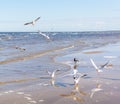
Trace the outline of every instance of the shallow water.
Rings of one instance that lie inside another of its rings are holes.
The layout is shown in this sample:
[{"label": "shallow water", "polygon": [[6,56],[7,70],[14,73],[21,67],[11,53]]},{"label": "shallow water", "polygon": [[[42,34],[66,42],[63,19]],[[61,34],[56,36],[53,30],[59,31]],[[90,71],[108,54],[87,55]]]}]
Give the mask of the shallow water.
[{"label": "shallow water", "polygon": [[[83,33],[75,32],[77,33],[71,32],[65,32],[49,33],[51,32],[45,33],[50,36],[51,40],[51,41],[46,40],[45,38],[41,36],[37,33],[30,32],[23,33],[21,32],[15,33],[10,32],[12,33],[7,32],[9,33],[0,33],[0,39],[1,37],[0,44],[0,69],[1,76],[0,77],[0,81],[5,81],[13,79],[17,79],[33,77],[37,77],[41,75],[41,73],[46,73],[42,70],[51,70],[51,67],[53,71],[55,67],[56,69],[57,67],[52,66],[53,62],[52,60],[50,65],[48,58],[43,59],[39,58],[45,55],[53,53],[58,51],[58,53],[61,52],[62,54],[79,53],[81,50],[94,47],[98,47],[100,45],[107,44],[115,42],[117,42],[120,35],[117,34],[119,33],[115,33],[115,36],[113,33],[109,33],[107,32],[105,36],[105,33],[101,33],[81,32]],[[26,50],[24,50],[16,49],[16,46],[22,48]],[[81,58],[85,58],[83,53]],[[71,59],[69,60],[73,59],[68,55],[70,58],[67,60]],[[103,41],[103,38],[108,40]],[[72,55],[73,57],[75,56],[73,55]],[[61,58],[64,59],[64,57]],[[47,65],[45,63],[46,61]],[[112,37],[112,41],[111,39]],[[101,41],[102,39],[102,43]]]},{"label": "shallow water", "polygon": [[[112,95],[118,94],[115,92],[119,90],[120,80],[119,76],[120,76],[119,64],[120,58],[119,50],[120,44],[119,42],[120,34],[115,32],[82,32],[84,33],[76,32],[67,32],[59,33],[61,32],[53,33],[47,32],[49,33],[45,33],[50,36],[51,40],[51,41],[46,40],[45,38],[41,36],[37,33],[0,33],[0,84],[1,92],[12,89],[25,88],[23,87],[28,88],[27,86],[31,86],[31,84],[35,88],[37,87],[38,83],[43,83],[44,81],[48,83],[49,81],[49,77],[50,77],[46,72],[46,70],[52,71],[56,69],[60,69],[61,70],[58,74],[59,78],[57,82],[55,84],[61,88],[63,93],[59,93],[63,95],[74,93],[70,89],[67,94],[64,92],[64,88],[73,89],[74,89],[74,86],[73,81],[71,77],[61,78],[60,76],[70,72],[70,66],[73,70],[74,66],[73,59],[75,57],[79,59],[80,61],[78,65],[77,66],[78,71],[82,73],[86,73],[87,75],[85,79],[82,79],[81,83],[83,83],[80,87],[83,89],[80,89],[86,92],[90,95],[91,89],[95,88],[95,86],[98,85],[98,81],[102,85],[102,89],[105,91],[102,91],[95,96],[96,100],[99,104],[102,100],[103,101],[105,102],[104,98],[99,98],[100,95],[107,96],[111,93],[112,94],[108,97],[112,97]],[[101,72],[99,76],[99,78],[95,70],[90,61],[90,58],[92,58],[98,66],[102,65],[108,61],[109,59],[109,65],[108,69],[104,69],[102,74]],[[91,100],[88,96],[83,99],[89,100],[87,101],[91,104],[95,103],[95,102],[91,102]],[[26,49],[24,50],[16,49],[16,46],[21,48],[22,49]],[[43,87],[48,85],[45,83]],[[51,86],[50,88],[54,86],[50,85]],[[91,81],[91,86],[90,84]],[[57,93],[57,88],[56,91]],[[63,97],[65,96],[60,96]]]}]

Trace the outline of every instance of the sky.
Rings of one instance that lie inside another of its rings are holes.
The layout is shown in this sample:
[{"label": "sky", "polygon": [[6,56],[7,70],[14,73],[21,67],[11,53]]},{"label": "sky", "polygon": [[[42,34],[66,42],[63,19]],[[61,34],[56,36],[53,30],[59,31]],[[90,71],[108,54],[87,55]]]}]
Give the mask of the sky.
[{"label": "sky", "polygon": [[[44,31],[103,31],[116,30],[120,30],[120,0],[0,0],[0,32],[8,32],[35,31],[39,31],[37,30]],[[37,17],[41,17],[39,21],[38,20],[34,26],[30,25],[24,26],[24,23],[29,22],[37,18]]]}]

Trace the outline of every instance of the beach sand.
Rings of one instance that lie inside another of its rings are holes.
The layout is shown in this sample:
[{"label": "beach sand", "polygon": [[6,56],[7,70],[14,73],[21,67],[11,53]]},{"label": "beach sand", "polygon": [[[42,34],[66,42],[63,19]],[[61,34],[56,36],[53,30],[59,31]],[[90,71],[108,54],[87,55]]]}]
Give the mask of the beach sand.
[{"label": "beach sand", "polygon": [[[68,45],[64,46],[63,45],[54,47],[53,48],[44,50],[30,54],[26,54],[18,57],[9,58],[5,60],[0,61],[0,65],[1,69],[5,69],[4,70],[9,68],[6,73],[3,71],[1,71],[0,89],[0,104],[119,104],[120,100],[119,98],[120,96],[119,89],[120,91],[120,71],[119,67],[120,67],[119,63],[120,59],[119,49],[120,45],[117,38],[113,42],[110,37],[109,39],[108,37],[107,41],[102,42],[100,41],[96,43],[97,40],[89,40],[81,42],[82,41],[76,41]],[[74,66],[73,58],[75,57],[79,59],[79,63],[77,65],[77,69],[80,73],[84,73],[88,75],[87,76],[83,78],[81,78],[79,83],[78,86],[74,86],[74,81],[72,76],[66,76],[64,75],[70,74],[71,70],[73,70]],[[99,66],[104,64],[105,63],[109,60],[110,61],[106,68],[103,69],[103,72],[98,74],[92,65],[90,61],[90,58],[94,59],[95,63]],[[52,71],[56,69],[60,70],[56,75],[55,79],[53,81],[51,78],[46,72],[46,70]],[[99,87],[102,90],[94,92],[94,90]],[[106,56],[109,58],[104,58]],[[5,74],[2,76],[3,72]],[[116,56],[117,57],[112,57],[112,56]]]}]

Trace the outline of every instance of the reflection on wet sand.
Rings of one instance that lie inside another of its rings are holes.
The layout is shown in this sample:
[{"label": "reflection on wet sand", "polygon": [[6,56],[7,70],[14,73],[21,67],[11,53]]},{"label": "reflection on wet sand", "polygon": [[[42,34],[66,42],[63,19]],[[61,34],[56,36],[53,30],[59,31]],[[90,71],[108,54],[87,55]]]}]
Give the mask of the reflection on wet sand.
[{"label": "reflection on wet sand", "polygon": [[50,80],[51,86],[55,87],[59,87],[60,86],[55,83],[55,79],[51,78],[53,79]]},{"label": "reflection on wet sand", "polygon": [[86,95],[88,94],[84,92],[85,91],[80,90],[80,88],[78,84],[75,84],[74,87],[74,91],[81,95],[85,96]]},{"label": "reflection on wet sand", "polygon": [[102,85],[97,81],[96,80],[97,84],[96,82],[96,87],[92,89],[91,90],[90,98],[93,98],[94,94],[103,90],[101,87]]},{"label": "reflection on wet sand", "polygon": [[88,94],[86,93],[80,89],[79,85],[77,84],[76,83],[73,87],[73,89],[70,93],[66,94],[60,94],[60,96],[67,98],[71,98],[72,100],[80,102],[85,102],[85,101],[84,97]]}]

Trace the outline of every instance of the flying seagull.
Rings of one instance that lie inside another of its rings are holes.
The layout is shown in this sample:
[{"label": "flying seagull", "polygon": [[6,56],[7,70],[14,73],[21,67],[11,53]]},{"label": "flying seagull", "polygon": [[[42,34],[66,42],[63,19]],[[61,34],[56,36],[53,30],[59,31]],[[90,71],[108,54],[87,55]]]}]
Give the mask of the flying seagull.
[{"label": "flying seagull", "polygon": [[96,70],[98,72],[103,72],[103,71],[99,69],[93,60],[94,59],[90,59],[91,62],[93,66]]},{"label": "flying seagull", "polygon": [[38,32],[39,34],[43,36],[47,39],[50,40],[50,37],[43,33],[39,31]]},{"label": "flying seagull", "polygon": [[38,18],[34,20],[31,22],[26,23],[23,25],[31,25],[29,24],[35,25],[35,24],[40,18],[39,16]]},{"label": "flying seagull", "polygon": [[55,74],[57,71],[61,71],[59,70],[55,70],[52,72],[47,71],[47,72],[51,77],[53,80],[55,78]]},{"label": "flying seagull", "polygon": [[77,76],[74,80],[74,84],[77,85],[78,85],[79,82],[81,78],[82,78],[86,76],[87,76],[87,74],[83,74],[79,73],[79,77],[77,79]]}]

